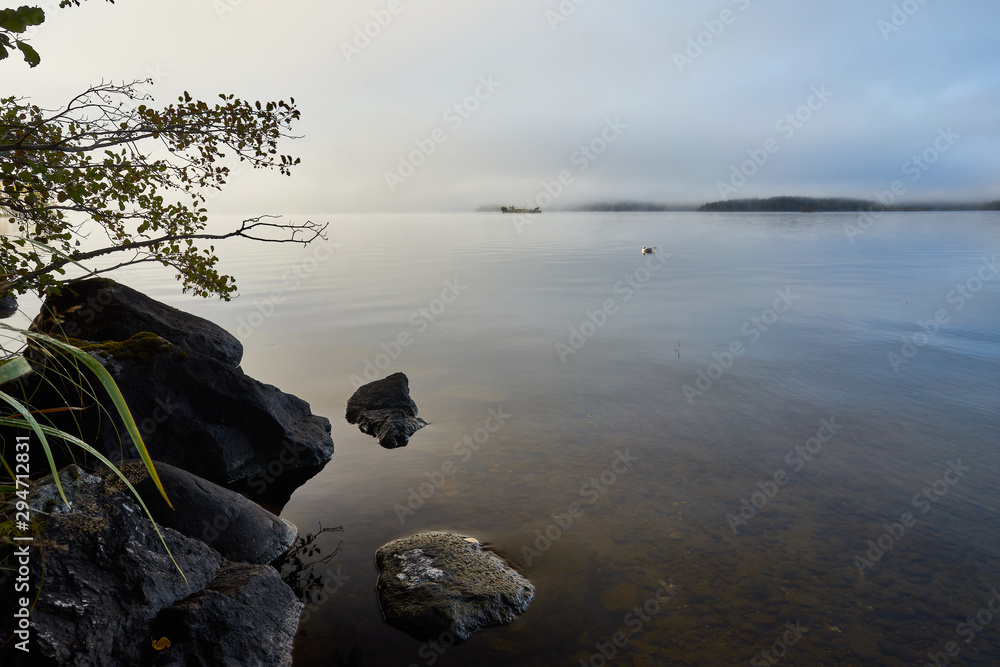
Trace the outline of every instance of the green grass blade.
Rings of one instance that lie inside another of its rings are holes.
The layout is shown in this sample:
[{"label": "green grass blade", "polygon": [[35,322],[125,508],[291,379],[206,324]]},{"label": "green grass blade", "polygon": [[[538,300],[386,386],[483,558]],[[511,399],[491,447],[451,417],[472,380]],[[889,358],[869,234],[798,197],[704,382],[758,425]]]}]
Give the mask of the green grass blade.
[{"label": "green grass blade", "polygon": [[[72,435],[46,425],[39,425],[40,430],[49,435],[80,447],[91,454],[116,474],[132,493],[150,520],[168,555],[187,585],[191,587],[183,572],[175,560],[166,543],[164,538],[146,505],[137,491],[121,471],[99,452],[87,443]],[[26,424],[20,420],[8,418],[0,418],[0,426],[9,426],[17,428],[27,428]],[[64,501],[68,507],[69,503],[62,491],[58,474],[53,475]]]},{"label": "green grass blade", "polygon": [[7,419],[0,420],[0,423],[14,422],[18,427],[33,430],[38,437],[51,469],[60,495],[65,503],[69,504],[58,476],[55,462],[45,432],[45,428],[38,423],[25,406],[8,394],[0,391],[0,399],[12,407],[23,417],[24,421]]},{"label": "green grass blade", "polygon": [[161,482],[133,418],[121,393],[113,379],[104,367],[90,355],[76,347],[54,338],[34,332],[24,332],[25,336],[40,343],[53,346],[84,365],[97,377],[105,391],[111,399],[135,445],[137,450],[156,486],[167,503],[173,509],[172,504]]}]

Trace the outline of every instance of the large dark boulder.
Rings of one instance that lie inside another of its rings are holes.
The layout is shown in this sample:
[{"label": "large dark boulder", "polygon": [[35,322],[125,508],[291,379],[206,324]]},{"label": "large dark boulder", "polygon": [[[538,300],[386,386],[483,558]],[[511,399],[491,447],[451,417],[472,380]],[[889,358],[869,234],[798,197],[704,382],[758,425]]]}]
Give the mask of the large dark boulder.
[{"label": "large dark boulder", "polygon": [[394,448],[407,445],[410,435],[428,423],[417,416],[417,406],[410,397],[407,377],[400,371],[387,377],[359,387],[347,402],[346,418],[349,424],[357,424],[361,431],[377,438],[380,445],[386,448]]},{"label": "large dark boulder", "polygon": [[243,354],[242,344],[237,338],[213,322],[190,314],[157,301],[133,289],[106,278],[92,278],[64,286],[61,295],[46,298],[39,314],[33,321],[31,329],[49,335],[89,341],[125,341],[139,333],[151,332],[183,349],[211,357],[225,365],[234,367],[239,365]]},{"label": "large dark boulder", "polygon": [[[231,563],[207,545],[164,526],[158,528],[183,575],[177,570],[150,521],[120,480],[109,471],[103,480],[71,465],[60,473],[60,479],[73,509],[62,503],[51,476],[33,484],[28,501],[37,523],[28,563],[31,596],[39,593],[31,613],[28,663],[17,662],[24,654],[14,648],[13,641],[0,648],[0,665],[119,667],[123,665],[290,665],[291,638],[302,606],[270,566]],[[211,636],[220,649],[187,639],[205,632],[205,618],[187,613],[193,599],[202,598],[211,607],[216,626]],[[14,595],[0,595],[0,637],[13,635]],[[247,657],[230,663],[216,660],[219,651],[228,647]],[[165,646],[162,637],[179,644],[177,651]],[[174,635],[157,634],[161,627],[169,627]]]},{"label": "large dark boulder", "polygon": [[[47,299],[32,328],[52,334],[75,334],[72,341],[100,361],[118,385],[152,457],[223,485],[243,480],[259,494],[278,480],[294,477],[299,484],[317,471],[331,458],[334,448],[329,420],[312,414],[307,402],[247,376],[238,365],[242,350],[239,341],[214,324],[169,307],[112,281],[96,278],[66,287],[61,296]],[[54,425],[75,433],[115,463],[139,455],[105,392],[91,379],[97,400],[77,389],[81,376],[71,367],[57,368],[54,360],[32,352],[37,372],[2,389],[30,403],[34,409],[77,407],[82,411],[50,413]],[[154,331],[133,331],[146,325]],[[60,463],[78,459],[65,456]]]},{"label": "large dark boulder", "polygon": [[[334,453],[329,420],[312,414],[307,402],[245,375],[241,369],[229,366],[215,359],[148,338],[153,334],[138,334],[147,337],[136,354],[132,345],[98,345],[88,348],[112,375],[142,430],[144,441],[152,457],[221,484],[256,476],[272,479],[286,471],[321,467]],[[92,444],[110,456],[123,451],[129,459],[139,456],[119,421],[104,420],[99,436]],[[144,351],[155,344],[160,346],[149,354]]]},{"label": "large dark boulder", "polygon": [[186,536],[201,540],[212,547],[228,560],[256,564],[267,564],[287,552],[295,541],[298,532],[292,524],[263,509],[243,496],[179,468],[160,462],[154,462],[157,474],[170,499],[171,508],[156,487],[144,464],[140,461],[127,461],[121,467],[139,493],[154,519],[160,526],[168,526]]},{"label": "large dark boulder", "polygon": [[292,646],[302,606],[288,586],[283,583],[277,571],[270,566],[239,563],[230,563],[223,566],[206,588],[164,610],[153,624],[152,637],[167,637],[172,645],[159,654],[154,664],[158,667],[179,667],[199,665],[254,667],[290,667]]},{"label": "large dark boulder", "polygon": [[511,622],[529,606],[534,594],[534,586],[494,554],[483,550],[476,538],[444,532],[426,532],[391,541],[376,551],[376,563],[380,571],[377,585],[381,607],[386,621],[421,641],[441,638],[451,632],[453,641],[463,641],[482,628]]}]

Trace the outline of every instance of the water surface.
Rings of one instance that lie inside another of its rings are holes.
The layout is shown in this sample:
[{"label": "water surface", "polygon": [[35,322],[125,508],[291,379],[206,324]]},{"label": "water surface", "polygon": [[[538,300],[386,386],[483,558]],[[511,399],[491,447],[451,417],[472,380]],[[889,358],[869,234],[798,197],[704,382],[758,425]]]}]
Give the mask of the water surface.
[{"label": "water surface", "polygon": [[[241,286],[241,297],[228,305],[179,297],[171,276],[134,268],[123,279],[166,301],[214,320],[244,339],[246,373],[300,396],[332,421],[336,452],[327,468],[294,493],[282,513],[305,533],[341,525],[317,540],[324,551],[343,550],[315,572],[327,577],[329,596],[308,607],[295,647],[295,665],[602,665],[604,653],[621,665],[730,664],[779,658],[787,664],[918,665],[953,642],[959,665],[1000,662],[1000,627],[986,607],[1000,583],[1000,522],[997,475],[1000,465],[1000,276],[990,267],[1000,249],[1000,214],[946,213],[885,214],[851,243],[844,226],[858,223],[852,214],[543,214],[521,222],[498,214],[332,216],[327,249],[241,244],[220,250]],[[473,535],[508,560],[537,586],[534,604],[514,624],[484,631],[458,647],[425,646],[382,622],[375,593],[374,550],[390,539],[433,528]],[[368,368],[370,376],[404,371],[426,426],[405,449],[386,450],[343,420],[344,404]],[[658,247],[654,257],[639,254],[643,244]],[[985,608],[977,626],[961,625]]]}]

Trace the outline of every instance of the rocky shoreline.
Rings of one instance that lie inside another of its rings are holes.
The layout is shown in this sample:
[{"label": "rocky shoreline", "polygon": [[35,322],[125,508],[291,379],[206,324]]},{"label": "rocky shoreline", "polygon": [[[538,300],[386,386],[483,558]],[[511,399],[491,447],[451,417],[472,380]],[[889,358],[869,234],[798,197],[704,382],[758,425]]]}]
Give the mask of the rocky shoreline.
[{"label": "rocky shoreline", "polygon": [[[65,287],[62,296],[46,299],[30,329],[69,341],[98,360],[113,378],[130,409],[171,503],[163,499],[104,389],[37,349],[29,352],[34,372],[0,389],[44,414],[54,427],[74,433],[117,466],[139,496],[92,455],[55,446],[55,463],[70,506],[64,505],[52,476],[31,480],[28,498],[38,556],[30,559],[28,579],[38,594],[31,613],[30,664],[111,667],[122,665],[288,665],[303,603],[274,566],[300,539],[296,527],[246,498],[248,489],[278,512],[294,490],[324,467],[334,452],[329,419],[312,414],[307,402],[247,376],[240,367],[243,350],[240,341],[214,323],[170,307],[109,279],[88,279]],[[378,589],[386,621],[408,633],[453,629],[458,642],[484,627],[509,622],[526,609],[534,594],[532,585],[470,537],[426,532],[382,546],[376,560],[383,573]],[[398,373],[359,388],[347,403],[346,419],[390,448],[405,446],[413,433],[426,424],[409,395],[406,375]],[[402,544],[410,581],[400,580],[387,553]],[[16,629],[3,601],[0,636],[11,637]],[[0,647],[1,664],[16,664],[13,640]],[[10,557],[14,544],[6,537],[0,541],[0,557]],[[49,469],[38,451],[32,455],[32,471]],[[13,502],[0,512],[4,524],[12,526]],[[14,429],[0,428],[0,437],[14,442]]]}]

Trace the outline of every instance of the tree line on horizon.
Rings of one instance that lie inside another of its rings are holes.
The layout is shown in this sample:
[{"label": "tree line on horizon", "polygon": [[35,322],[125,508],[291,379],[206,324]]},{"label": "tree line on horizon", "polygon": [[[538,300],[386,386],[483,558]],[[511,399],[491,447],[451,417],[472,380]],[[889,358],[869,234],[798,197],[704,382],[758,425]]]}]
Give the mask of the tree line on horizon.
[{"label": "tree line on horizon", "polygon": [[[956,203],[952,202],[916,203],[885,206],[874,200],[846,198],[821,198],[797,196],[779,196],[767,198],[751,198],[724,200],[706,203],[701,206],[637,201],[595,202],[562,209],[571,212],[665,212],[688,211],[713,212],[855,212],[874,210],[901,211],[1000,211],[1000,200],[984,203]],[[476,212],[491,212],[500,210],[498,206],[480,206]]]},{"label": "tree line on horizon", "polygon": [[703,212],[856,212],[874,209],[892,211],[995,211],[1000,210],[1000,200],[987,203],[958,203],[946,202],[885,206],[873,200],[842,198],[822,198],[791,196],[778,196],[780,197],[724,200],[704,204],[697,210]]}]

